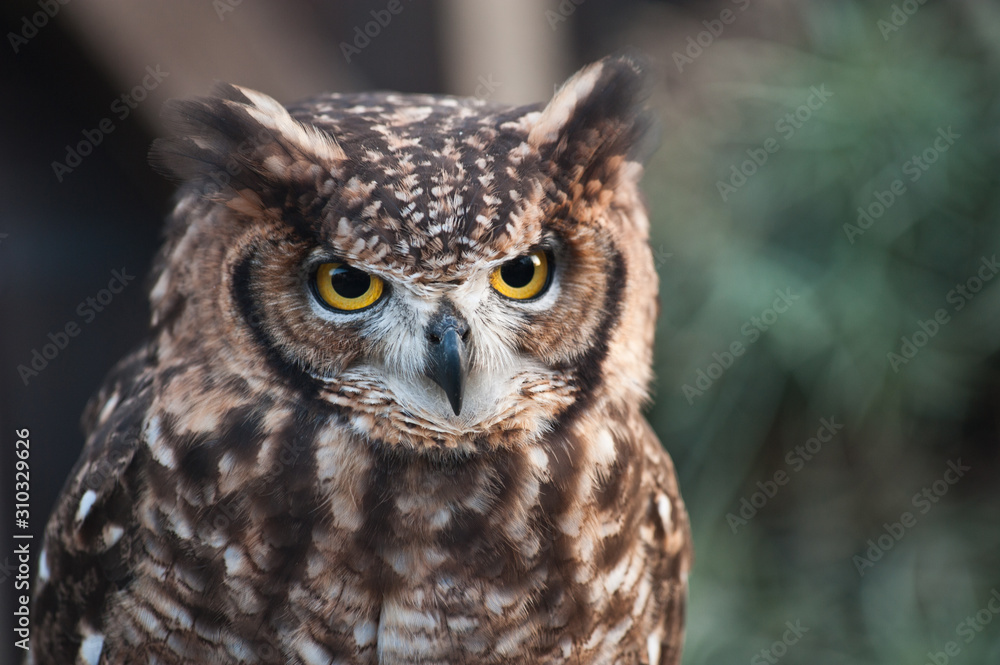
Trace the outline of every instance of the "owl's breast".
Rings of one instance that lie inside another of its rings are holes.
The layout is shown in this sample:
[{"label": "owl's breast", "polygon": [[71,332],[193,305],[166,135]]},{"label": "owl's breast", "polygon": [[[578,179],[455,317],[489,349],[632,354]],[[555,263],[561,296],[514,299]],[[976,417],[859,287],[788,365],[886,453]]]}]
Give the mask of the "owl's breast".
[{"label": "owl's breast", "polygon": [[[466,662],[527,658],[536,648],[550,613],[545,610],[552,579],[558,572],[543,503],[544,468],[532,462],[530,454],[499,453],[488,458],[432,459],[425,455],[408,456],[389,451],[367,450],[348,454],[343,448],[318,461],[319,474],[324,480],[326,520],[315,529],[303,580],[290,597],[302,619],[327,623],[327,630],[376,662]],[[351,473],[328,473],[349,462]],[[330,644],[331,633],[321,641]]]},{"label": "owl's breast", "polygon": [[[666,473],[659,444],[636,456],[626,427],[555,436],[523,447],[491,449],[477,453],[407,451],[355,437],[340,420],[290,415],[279,428],[232,429],[229,437],[211,438],[197,448],[170,418],[154,419],[137,463],[148,488],[137,501],[133,579],[113,602],[109,623],[131,628],[108,640],[108,652],[136,655],[151,639],[185,662],[239,662],[248,653],[261,663],[495,663],[639,662],[591,656],[618,653],[658,634],[664,611],[678,602],[681,585],[663,585],[662,578],[675,579],[678,560],[663,547],[683,509],[657,474]],[[179,482],[180,475],[199,468],[218,472],[205,483]]]}]

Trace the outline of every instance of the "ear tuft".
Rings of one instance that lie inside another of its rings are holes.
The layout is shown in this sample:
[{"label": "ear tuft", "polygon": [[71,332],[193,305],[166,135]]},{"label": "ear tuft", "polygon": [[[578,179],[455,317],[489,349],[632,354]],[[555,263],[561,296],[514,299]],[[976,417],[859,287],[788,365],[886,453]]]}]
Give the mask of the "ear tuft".
[{"label": "ear tuft", "polygon": [[568,79],[559,89],[545,108],[529,133],[528,143],[537,149],[564,172],[576,172],[580,178],[605,165],[619,164],[623,161],[643,162],[656,147],[657,122],[654,114],[647,104],[651,89],[648,67],[642,57],[634,53],[623,53],[607,57],[585,67]]},{"label": "ear tuft", "polygon": [[223,83],[214,87],[212,96],[185,100],[171,100],[165,105],[163,113],[171,130],[172,137],[155,140],[150,152],[150,162],[159,173],[183,181],[200,181],[217,191],[227,187],[258,190],[266,186],[279,184],[316,163],[326,168],[344,158],[344,152],[332,137],[293,119],[285,108],[273,98],[253,90]]}]

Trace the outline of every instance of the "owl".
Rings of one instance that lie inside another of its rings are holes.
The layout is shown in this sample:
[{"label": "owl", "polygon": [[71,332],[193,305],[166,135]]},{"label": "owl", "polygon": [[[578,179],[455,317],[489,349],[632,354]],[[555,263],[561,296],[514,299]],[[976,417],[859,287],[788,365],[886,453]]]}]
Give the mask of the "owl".
[{"label": "owl", "polygon": [[677,664],[680,656],[691,550],[688,522],[671,461],[641,414],[649,386],[658,283],[648,242],[648,219],[638,185],[654,126],[642,64],[625,53],[600,60],[570,78],[546,105],[508,106],[448,96],[396,94],[325,94],[288,108],[254,90],[221,84],[210,97],[169,103],[166,112],[174,133],[153,145],[152,164],[183,182],[150,281],[151,321],[147,341],[118,364],[84,414],[86,445],[51,518],[40,557],[30,663],[183,664]]}]

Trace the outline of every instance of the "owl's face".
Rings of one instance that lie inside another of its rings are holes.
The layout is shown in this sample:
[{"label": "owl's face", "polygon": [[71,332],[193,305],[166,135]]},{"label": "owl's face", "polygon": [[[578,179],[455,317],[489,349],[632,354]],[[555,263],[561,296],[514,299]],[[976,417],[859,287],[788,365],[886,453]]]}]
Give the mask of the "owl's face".
[{"label": "owl's face", "polygon": [[183,362],[208,362],[218,372],[334,405],[361,436],[417,446],[513,445],[539,435],[582,400],[601,398],[593,384],[604,369],[622,374],[624,385],[617,398],[641,400],[647,381],[656,285],[636,183],[642,170],[635,157],[650,123],[638,110],[643,86],[633,61],[623,58],[594,64],[571,79],[547,106],[510,108],[445,97],[389,95],[327,95],[287,110],[261,93],[225,85],[217,97],[178,104],[173,110],[180,138],[159,142],[153,157],[190,183],[182,196],[152,294],[155,328],[165,333],[160,347]]},{"label": "owl's face", "polygon": [[[383,384],[397,402],[416,414],[466,429],[493,418],[497,405],[529,378],[543,376],[565,358],[573,343],[562,343],[547,349],[536,342],[559,319],[579,315],[573,284],[562,272],[571,265],[564,242],[553,233],[530,244],[522,242],[510,248],[516,256],[459,265],[450,279],[423,282],[394,274],[379,264],[345,259],[343,248],[327,245],[314,247],[302,265],[303,307],[309,310],[299,323],[328,345],[309,367],[310,373],[326,382],[344,381],[345,376]],[[310,345],[304,343],[292,352],[305,357],[310,354]],[[568,288],[571,297],[559,297]]]}]

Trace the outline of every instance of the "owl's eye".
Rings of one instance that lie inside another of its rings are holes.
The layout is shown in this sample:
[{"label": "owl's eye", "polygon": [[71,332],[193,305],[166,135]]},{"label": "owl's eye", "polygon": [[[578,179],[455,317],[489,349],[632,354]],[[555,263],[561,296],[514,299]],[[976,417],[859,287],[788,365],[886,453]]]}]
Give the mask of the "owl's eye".
[{"label": "owl's eye", "polygon": [[341,311],[357,311],[370,306],[375,303],[383,296],[384,284],[380,278],[342,263],[322,263],[316,271],[315,280],[316,291],[321,301],[333,309]]},{"label": "owl's eye", "polygon": [[506,297],[517,300],[526,300],[537,297],[545,291],[550,281],[550,262],[547,252],[538,250],[504,263],[493,271],[490,277],[491,285],[497,292]]}]

